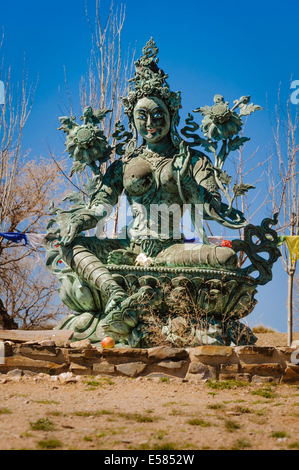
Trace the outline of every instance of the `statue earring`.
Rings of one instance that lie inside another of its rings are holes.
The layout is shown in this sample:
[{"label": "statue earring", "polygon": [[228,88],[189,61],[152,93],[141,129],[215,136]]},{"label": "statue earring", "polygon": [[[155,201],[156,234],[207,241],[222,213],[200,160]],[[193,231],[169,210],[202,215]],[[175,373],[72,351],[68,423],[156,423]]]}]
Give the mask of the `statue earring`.
[{"label": "statue earring", "polygon": [[130,130],[132,131],[132,136],[133,136],[128,143],[126,147],[124,161],[127,162],[132,156],[136,150],[138,141],[138,135],[137,130],[134,124],[135,123],[129,123]]}]

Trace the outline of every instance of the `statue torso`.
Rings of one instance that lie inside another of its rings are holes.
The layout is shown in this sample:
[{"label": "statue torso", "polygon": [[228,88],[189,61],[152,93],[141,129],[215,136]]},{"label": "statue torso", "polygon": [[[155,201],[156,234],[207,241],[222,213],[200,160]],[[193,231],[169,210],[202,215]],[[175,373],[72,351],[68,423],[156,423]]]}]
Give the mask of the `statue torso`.
[{"label": "statue torso", "polygon": [[124,167],[123,184],[126,192],[128,196],[139,198],[151,191],[154,185],[156,192],[156,197],[158,192],[162,194],[166,201],[168,199],[168,195],[172,194],[171,198],[173,201],[173,195],[178,194],[177,183],[173,177],[170,168],[172,157],[159,156],[158,154],[143,152],[130,160]]}]

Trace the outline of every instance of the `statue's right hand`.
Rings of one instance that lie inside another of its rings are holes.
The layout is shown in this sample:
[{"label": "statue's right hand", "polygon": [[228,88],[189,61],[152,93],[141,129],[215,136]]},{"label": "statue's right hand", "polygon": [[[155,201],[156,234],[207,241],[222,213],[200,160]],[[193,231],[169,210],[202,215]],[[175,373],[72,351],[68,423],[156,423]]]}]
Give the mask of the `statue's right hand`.
[{"label": "statue's right hand", "polygon": [[66,235],[63,235],[59,241],[58,239],[57,245],[60,245],[65,246],[69,245],[82,230],[81,224],[77,222],[75,222],[68,224],[68,226],[66,231]]}]

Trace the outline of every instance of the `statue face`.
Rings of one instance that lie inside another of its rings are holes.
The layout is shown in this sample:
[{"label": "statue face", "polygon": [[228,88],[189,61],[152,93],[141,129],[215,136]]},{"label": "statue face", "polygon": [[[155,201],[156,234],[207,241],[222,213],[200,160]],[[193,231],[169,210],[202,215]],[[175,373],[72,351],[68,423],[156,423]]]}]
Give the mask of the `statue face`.
[{"label": "statue face", "polygon": [[138,133],[149,143],[157,143],[167,136],[170,130],[171,124],[171,119],[170,114],[166,105],[162,100],[156,97],[144,97],[138,101],[134,109],[134,120]]}]

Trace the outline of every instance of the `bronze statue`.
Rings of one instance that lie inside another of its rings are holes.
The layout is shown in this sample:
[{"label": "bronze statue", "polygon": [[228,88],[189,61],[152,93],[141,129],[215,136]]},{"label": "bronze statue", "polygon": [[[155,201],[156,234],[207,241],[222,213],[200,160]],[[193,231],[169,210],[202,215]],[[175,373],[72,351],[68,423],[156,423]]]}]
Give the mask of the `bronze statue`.
[{"label": "bronze statue", "polygon": [[[237,249],[210,244],[202,224],[202,219],[215,221],[228,228],[238,229],[246,226],[244,215],[233,207],[233,199],[253,187],[242,184],[234,188],[234,198],[230,197],[228,189],[231,178],[222,169],[229,152],[237,149],[248,139],[237,136],[243,124],[241,116],[255,111],[261,107],[248,105],[250,97],[242,97],[231,110],[221,95],[215,95],[215,106],[196,109],[204,116],[202,127],[206,140],[188,132],[199,128],[190,114],[181,133],[188,138],[194,138],[192,143],[184,141],[177,129],[181,104],[180,92],[171,92],[166,80],[168,76],[157,66],[157,48],[152,38],[143,50],[143,55],[135,64],[136,72],[127,95],[122,99],[131,132],[124,132],[124,127],[118,124],[114,136],[119,142],[114,149],[120,157],[110,164],[105,174],[101,174],[100,165],[110,157],[112,150],[98,125],[109,111],[104,109],[94,113],[90,107],[84,110],[84,126],[79,126],[68,117],[60,118],[62,128],[67,134],[67,149],[74,161],[74,171],[81,171],[87,163],[96,175],[89,183],[89,200],[87,205],[79,197],[70,196],[75,205],[70,211],[52,208],[55,218],[51,220],[46,241],[49,270],[58,275],[62,284],[60,294],[63,301],[77,313],[61,321],[57,328],[75,328],[75,339],[89,338],[97,344],[106,336],[112,336],[116,342],[136,347],[150,344],[142,327],[143,303],[145,297],[154,304],[153,292],[157,293],[157,284],[148,278],[156,279],[167,272],[173,285],[189,271],[185,280],[192,283],[203,272],[200,285],[198,279],[195,300],[205,316],[205,329],[217,324],[214,318],[223,318],[224,313],[233,321],[249,314],[256,302],[253,298],[256,282],[238,269]],[[103,226],[105,217],[110,214],[123,190],[131,207],[134,219],[122,237],[114,239],[83,236],[81,232]],[[193,225],[203,243],[186,244],[179,222],[188,207]],[[221,340],[219,333],[209,336],[206,342],[198,332],[193,335],[192,344],[224,344],[233,342],[233,335]],[[266,231],[272,231],[272,265],[280,254],[275,244],[275,233],[268,224]],[[223,283],[215,306],[210,293],[213,283]],[[203,152],[193,148],[200,145],[215,155],[215,166]],[[254,336],[243,327],[240,341],[254,342]],[[125,279],[132,269],[137,280],[130,287]],[[67,267],[59,270],[57,260],[63,260]],[[221,202],[221,192],[228,198],[228,205]],[[246,298],[243,311],[238,304],[241,298]],[[223,142],[220,152],[216,152],[218,140]],[[238,106],[242,110],[238,115],[235,110]],[[138,147],[138,136],[143,140]],[[56,230],[51,229],[58,222]],[[266,237],[264,243],[271,243]]]}]

